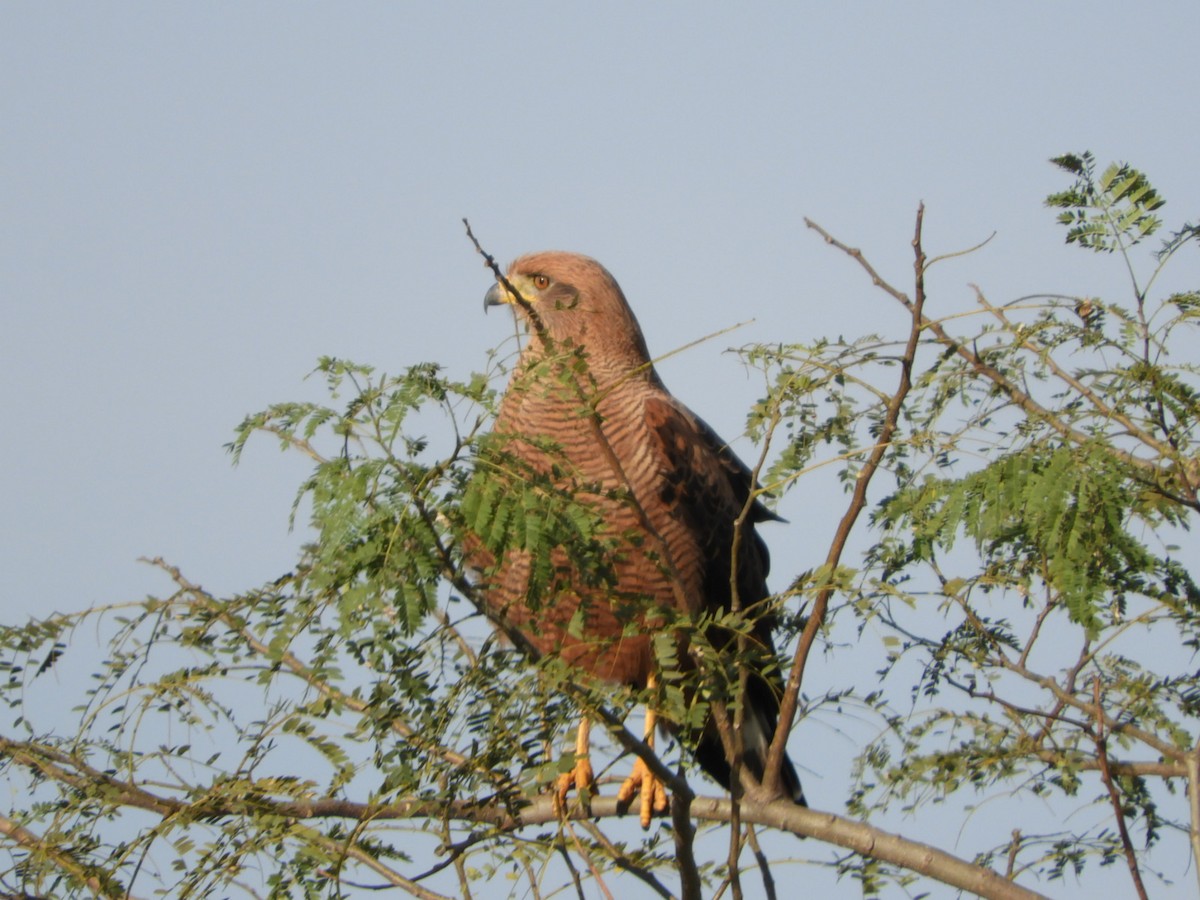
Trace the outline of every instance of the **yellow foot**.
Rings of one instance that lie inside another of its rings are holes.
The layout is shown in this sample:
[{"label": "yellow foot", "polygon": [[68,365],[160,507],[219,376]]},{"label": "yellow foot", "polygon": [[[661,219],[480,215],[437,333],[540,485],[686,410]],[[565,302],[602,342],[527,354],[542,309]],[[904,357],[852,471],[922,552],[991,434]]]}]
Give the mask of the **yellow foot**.
[{"label": "yellow foot", "polygon": [[574,767],[571,771],[558,776],[555,783],[554,792],[554,809],[560,815],[565,815],[567,808],[567,796],[572,788],[581,791],[586,791],[590,796],[598,793],[595,776],[588,755],[577,755]]},{"label": "yellow foot", "polygon": [[664,783],[651,772],[640,757],[635,760],[633,770],[620,789],[617,796],[618,803],[629,804],[636,793],[640,793],[640,821],[643,829],[649,828],[653,813],[664,813],[668,808],[668,801]]}]

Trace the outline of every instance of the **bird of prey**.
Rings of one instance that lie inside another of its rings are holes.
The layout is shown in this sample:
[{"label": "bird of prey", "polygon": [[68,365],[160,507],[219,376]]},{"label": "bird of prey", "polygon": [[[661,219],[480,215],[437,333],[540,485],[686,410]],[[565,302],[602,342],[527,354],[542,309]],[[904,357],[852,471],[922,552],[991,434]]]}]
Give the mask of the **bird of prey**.
[{"label": "bird of prey", "polygon": [[[521,256],[486,294],[484,307],[508,303],[527,327],[528,336],[499,410],[493,431],[508,439],[505,451],[567,493],[583,497],[600,522],[605,540],[604,578],[578,571],[581,565],[557,549],[553,554],[554,582],[548,596],[534,602],[528,598],[535,562],[520,550],[507,550],[494,557],[476,543],[468,561],[483,573],[480,588],[487,611],[539,655],[553,654],[598,678],[643,689],[656,686],[655,638],[669,621],[728,613],[736,600],[742,610],[762,610],[767,597],[768,553],[755,525],[775,516],[755,498],[752,474],[708,425],[668,392],[654,368],[637,321],[614,277],[593,258],[554,250]],[[744,696],[743,759],[747,770],[760,780],[777,722],[781,685],[778,672],[750,671]],[[732,773],[725,744],[711,719],[693,733],[697,763],[729,790]],[[618,797],[626,803],[640,790],[642,827],[667,806],[664,787],[639,758]],[[586,717],[578,735],[575,771],[559,779],[559,802],[570,787],[594,787],[587,755],[588,723]],[[771,616],[759,614],[741,646],[752,644],[759,660],[774,660]],[[805,803],[799,780],[786,756],[781,774],[784,790],[797,804]],[[680,628],[676,658],[681,669],[694,668],[685,631]],[[707,633],[712,648],[731,651],[736,639],[714,628]],[[652,746],[658,714],[652,705],[647,708],[645,741]],[[678,732],[679,724],[664,720],[665,727]]]}]

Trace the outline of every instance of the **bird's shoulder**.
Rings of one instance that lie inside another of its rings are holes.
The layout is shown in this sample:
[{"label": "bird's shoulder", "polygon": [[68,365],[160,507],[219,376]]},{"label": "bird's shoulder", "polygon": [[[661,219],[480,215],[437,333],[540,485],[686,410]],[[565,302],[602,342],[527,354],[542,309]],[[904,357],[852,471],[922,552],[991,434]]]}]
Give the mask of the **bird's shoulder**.
[{"label": "bird's shoulder", "polygon": [[[661,461],[665,500],[692,508],[693,513],[701,517],[738,515],[754,489],[754,474],[711,426],[671,394],[663,391],[646,394],[642,402],[642,416],[646,434],[655,445]],[[778,518],[756,499],[752,502],[750,520],[755,522]]]}]

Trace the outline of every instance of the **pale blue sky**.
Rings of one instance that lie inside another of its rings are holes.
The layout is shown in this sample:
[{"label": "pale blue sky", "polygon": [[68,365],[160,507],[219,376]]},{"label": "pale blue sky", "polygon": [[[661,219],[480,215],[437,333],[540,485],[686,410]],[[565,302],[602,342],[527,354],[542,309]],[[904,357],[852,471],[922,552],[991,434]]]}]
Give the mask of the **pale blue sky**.
[{"label": "pale blue sky", "polygon": [[[287,533],[288,505],[307,466],[260,441],[235,471],[222,448],[245,413],[316,392],[301,380],[322,353],[392,369],[430,359],[466,375],[512,328],[480,307],[489,280],[462,231],[462,215],[499,258],[554,247],[595,255],[620,279],[656,354],[747,318],[755,324],[665,362],[661,373],[678,395],[731,438],[759,387],[723,349],[734,344],[887,328],[897,314],[851,265],[802,226],[807,215],[866,252],[889,277],[908,278],[913,210],[924,199],[930,253],[958,250],[997,233],[984,252],[942,268],[931,279],[933,308],[969,304],[974,281],[998,302],[1035,291],[1114,293],[1124,286],[1116,264],[1107,283],[1062,238],[1040,199],[1065,183],[1046,158],[1084,149],[1141,166],[1169,199],[1168,220],[1200,215],[1199,3],[1129,3],[653,4],[399,4],[203,3],[5,4],[0,17],[0,400],[7,428],[0,453],[0,609],[6,620],[164,591],[168,585],[134,559],[161,554],[217,592],[244,588],[288,570],[300,535]],[[794,506],[789,527],[768,535],[780,571],[807,568],[812,542],[828,540],[820,520]],[[1194,254],[1176,270],[1190,287],[1200,283]]]}]

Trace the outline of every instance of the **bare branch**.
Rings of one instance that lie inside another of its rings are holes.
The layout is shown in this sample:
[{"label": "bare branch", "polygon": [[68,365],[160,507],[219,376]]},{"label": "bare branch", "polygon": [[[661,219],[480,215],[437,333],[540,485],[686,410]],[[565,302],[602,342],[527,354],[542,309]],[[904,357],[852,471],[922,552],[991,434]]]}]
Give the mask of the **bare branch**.
[{"label": "bare branch", "polygon": [[759,845],[755,828],[751,825],[747,825],[745,829],[748,841],[760,870],[763,883],[765,897],[769,900],[776,900],[775,882],[770,869],[769,861]]},{"label": "bare branch", "polygon": [[1200,742],[1189,753],[1186,761],[1187,765],[1187,794],[1190,814],[1189,829],[1189,838],[1193,855],[1192,866],[1198,882],[1200,882]]},{"label": "bare branch", "polygon": [[670,798],[670,813],[675,835],[675,844],[679,866],[682,900],[701,900],[702,896],[699,870],[694,853],[695,826],[692,821],[692,804],[695,796],[689,791],[684,794],[675,793]]},{"label": "bare branch", "polygon": [[[799,693],[807,661],[819,630],[823,626],[829,603],[834,591],[834,576],[855,523],[865,506],[869,484],[881,464],[896,431],[901,410],[912,384],[911,375],[925,319],[923,309],[925,300],[924,283],[925,257],[921,242],[924,204],[918,207],[913,241],[916,299],[912,301],[883,281],[857,250],[849,251],[873,276],[875,282],[904,303],[911,313],[910,333],[901,362],[900,381],[889,401],[878,438],[858,475],[850,502],[837,527],[825,563],[828,583],[820,588],[794,655],[781,703],[780,722],[791,723],[796,715]],[[779,776],[785,751],[784,742],[790,729],[784,727],[778,729],[770,749],[764,780],[772,784]],[[810,227],[818,227],[807,221]]]},{"label": "bare branch", "polygon": [[[1002,373],[982,360],[976,351],[948,333],[940,321],[921,316],[921,327],[935,336],[938,342],[965,360],[974,372],[995,384],[1017,406],[1038,421],[1048,426],[1062,437],[1079,446],[1091,442],[1091,436],[1070,427],[1058,416],[1044,407]],[[911,311],[914,303],[906,295],[885,281],[863,256],[861,250],[850,247],[835,238],[813,221],[805,219],[806,225],[820,234],[826,241],[856,260],[871,278],[873,283],[900,302]],[[1124,457],[1128,463],[1148,473],[1157,473],[1158,469],[1153,461],[1129,454]]]},{"label": "bare branch", "polygon": [[1096,725],[1094,732],[1094,738],[1101,777],[1110,798],[1124,854],[1138,897],[1142,900],[1148,900],[1147,894],[1140,873],[1136,855],[1128,830],[1123,806],[1120,795],[1114,783],[1107,756],[1107,740],[1102,713],[1100,683],[1098,678],[1093,678],[1092,683]]}]

